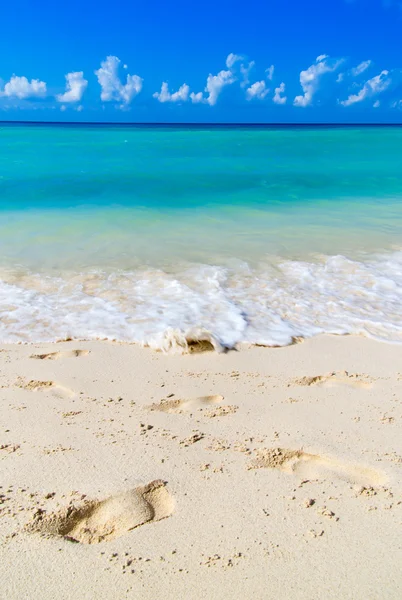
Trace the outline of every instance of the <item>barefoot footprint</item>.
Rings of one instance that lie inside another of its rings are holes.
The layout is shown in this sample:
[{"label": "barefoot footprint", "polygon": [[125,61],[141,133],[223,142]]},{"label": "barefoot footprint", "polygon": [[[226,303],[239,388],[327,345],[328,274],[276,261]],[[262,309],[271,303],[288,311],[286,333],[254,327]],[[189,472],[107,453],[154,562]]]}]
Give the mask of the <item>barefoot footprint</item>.
[{"label": "barefoot footprint", "polygon": [[16,383],[16,387],[30,391],[36,392],[39,391],[46,391],[51,390],[53,394],[57,397],[62,398],[71,398],[76,395],[72,390],[57,383],[53,381],[49,380],[34,380],[26,381],[21,378],[19,378]]},{"label": "barefoot footprint", "polygon": [[333,372],[327,375],[307,376],[293,380],[294,385],[306,386],[334,387],[338,385],[342,386],[343,385],[359,388],[370,389],[372,386],[372,382],[366,375],[352,374],[347,371],[343,371],[339,372]]},{"label": "barefoot footprint", "polygon": [[154,411],[158,411],[168,413],[182,413],[183,411],[198,410],[221,403],[224,398],[220,395],[211,395],[209,396],[203,396],[191,399],[165,399],[158,403],[153,404],[149,406],[149,410]]},{"label": "barefoot footprint", "polygon": [[34,354],[29,357],[33,359],[46,360],[57,360],[63,358],[71,358],[85,356],[89,354],[89,350],[82,350],[77,349],[69,351],[60,351],[41,354]]},{"label": "barefoot footprint", "polygon": [[53,536],[60,536],[70,541],[86,544],[93,544],[112,540],[148,522],[161,520],[171,515],[174,509],[174,499],[167,490],[164,481],[156,480],[150,483],[108,498],[101,501],[87,501],[79,506],[70,506],[59,512],[48,515],[39,512],[27,526],[27,530]]},{"label": "barefoot footprint", "polygon": [[365,485],[381,485],[385,483],[386,479],[383,474],[373,469],[359,465],[345,463],[335,458],[307,453],[300,450],[295,450],[280,448],[274,448],[270,449],[261,449],[256,451],[256,456],[249,465],[249,469],[262,468],[275,468],[287,473],[296,475],[304,479],[339,479],[358,484]]}]

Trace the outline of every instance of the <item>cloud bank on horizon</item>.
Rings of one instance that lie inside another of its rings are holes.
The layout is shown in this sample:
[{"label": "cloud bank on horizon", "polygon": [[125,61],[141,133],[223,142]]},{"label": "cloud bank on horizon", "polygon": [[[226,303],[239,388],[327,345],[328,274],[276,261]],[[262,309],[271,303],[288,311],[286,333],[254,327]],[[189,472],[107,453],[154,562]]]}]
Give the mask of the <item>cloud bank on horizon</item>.
[{"label": "cloud bank on horizon", "polygon": [[[363,103],[377,109],[381,104],[379,96],[391,91],[397,94],[402,80],[402,70],[382,70],[368,78],[366,72],[374,70],[374,64],[371,58],[349,67],[347,58],[332,58],[325,54],[320,55],[306,68],[299,73],[299,93],[292,99],[286,94],[287,84],[276,76],[277,70],[273,64],[265,68],[263,79],[255,78],[256,63],[242,54],[229,53],[225,62],[225,67],[215,74],[209,72],[203,90],[194,90],[185,82],[174,91],[170,90],[168,81],[163,81],[160,89],[149,96],[159,103],[206,105],[213,107],[221,100],[225,90],[236,87],[246,104],[269,102],[278,106],[291,105],[296,109],[304,109],[331,101],[344,108]],[[69,106],[79,111],[83,110],[82,100],[90,84],[83,71],[73,71],[65,74],[65,89],[53,92],[46,82],[35,78],[30,80],[25,76],[13,75],[7,83],[0,80],[0,109],[9,106],[3,102],[14,102],[14,106],[27,107],[28,103],[46,99],[52,101],[64,111]],[[144,78],[139,75],[126,74],[128,67],[116,56],[109,54],[93,72],[97,80],[100,105],[110,104],[117,109],[128,110],[137,96],[143,92]],[[387,100],[389,108],[401,108],[402,99],[388,95]],[[327,92],[325,100],[320,96],[323,91]]]}]

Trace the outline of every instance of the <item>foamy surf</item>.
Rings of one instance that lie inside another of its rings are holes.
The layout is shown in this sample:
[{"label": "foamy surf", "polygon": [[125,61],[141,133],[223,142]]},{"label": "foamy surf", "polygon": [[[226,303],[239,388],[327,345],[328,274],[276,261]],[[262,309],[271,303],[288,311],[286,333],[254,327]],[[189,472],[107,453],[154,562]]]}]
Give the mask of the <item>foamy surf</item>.
[{"label": "foamy surf", "polygon": [[139,343],[164,352],[181,353],[209,349],[219,352],[236,347],[243,343],[271,346],[283,346],[293,343],[295,339],[311,337],[322,333],[362,335],[391,342],[402,342],[402,252],[398,251],[357,261],[341,256],[324,257],[310,262],[285,260],[264,263],[256,269],[241,261],[232,268],[206,265],[193,265],[173,274],[157,269],[141,269],[134,271],[107,271],[67,272],[56,275],[9,269],[0,273],[0,342],[43,342],[67,339],[104,339]]}]

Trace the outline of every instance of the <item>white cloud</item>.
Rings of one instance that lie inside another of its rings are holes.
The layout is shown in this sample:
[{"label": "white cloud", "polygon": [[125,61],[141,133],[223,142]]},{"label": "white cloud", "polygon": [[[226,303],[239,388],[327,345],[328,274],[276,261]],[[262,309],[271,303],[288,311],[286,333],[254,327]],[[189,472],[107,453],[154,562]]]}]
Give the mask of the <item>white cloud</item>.
[{"label": "white cloud", "polygon": [[282,96],[283,93],[285,93],[285,83],[283,82],[276,88],[275,88],[274,92],[273,102],[277,104],[285,104],[287,100],[287,96]]},{"label": "white cloud", "polygon": [[115,56],[108,56],[105,61],[101,62],[101,68],[95,72],[101,87],[101,101],[113,101],[122,102],[123,107],[130,104],[131,100],[142,90],[143,79],[137,75],[127,75],[126,83],[122,84],[118,75],[118,68],[121,61]]},{"label": "white cloud", "polygon": [[254,61],[250,61],[247,65],[241,64],[240,67],[240,72],[243,77],[243,81],[240,83],[241,87],[246,87],[250,82],[249,75],[251,71],[254,67],[255,66],[255,62]]},{"label": "white cloud", "polygon": [[265,81],[258,81],[251,85],[246,91],[246,96],[248,100],[250,100],[254,98],[259,99],[264,99],[268,93],[269,91],[266,87]]},{"label": "white cloud", "polygon": [[153,97],[157,99],[160,103],[169,102],[186,102],[189,97],[189,92],[190,88],[187,84],[183,84],[178,90],[178,91],[172,94],[169,91],[168,84],[167,82],[163,82],[161,87],[161,91],[153,93]]},{"label": "white cloud", "polygon": [[216,75],[209,74],[206,85],[205,90],[208,94],[208,96],[205,101],[212,106],[216,104],[219,95],[224,87],[233,83],[237,80],[235,76],[230,70],[222,70]]},{"label": "white cloud", "polygon": [[240,79],[241,83],[240,82],[241,87],[246,87],[249,83],[249,73],[255,64],[253,60],[246,64],[242,63],[238,69],[233,67],[235,64],[244,60],[244,56],[231,53],[227,56],[226,62],[227,70],[221,70],[218,74],[214,75],[210,73],[207,79],[206,86],[203,91],[208,94],[205,98],[203,92],[193,93],[189,94],[189,97],[193,103],[206,103],[212,106],[215,105],[224,87],[232,84]]},{"label": "white cloud", "polygon": [[65,105],[61,105],[60,107],[60,111],[64,112],[64,110],[65,112],[67,107]]},{"label": "white cloud", "polygon": [[3,91],[0,91],[0,96],[5,97],[15,97],[21,99],[25,99],[35,97],[46,97],[47,89],[46,83],[37,79],[33,79],[30,81],[24,76],[21,77],[13,75],[10,79],[10,81],[5,84]]},{"label": "white cloud", "polygon": [[384,91],[388,88],[391,83],[391,78],[387,75],[389,75],[389,71],[383,70],[380,74],[365,82],[363,86],[360,91],[356,94],[352,94],[345,100],[339,103],[344,106],[349,106],[358,102],[365,100],[366,98],[374,96]]},{"label": "white cloud", "polygon": [[350,72],[352,76],[357,76],[361,74],[365,71],[371,66],[372,62],[371,60],[367,60],[362,62],[356,67],[351,69]]},{"label": "white cloud", "polygon": [[345,80],[345,77],[357,77],[363,73],[372,65],[372,61],[371,60],[367,60],[360,63],[360,64],[355,67],[350,69],[343,73],[340,73],[337,78],[336,83],[340,83]]},{"label": "white cloud", "polygon": [[191,98],[192,103],[202,103],[205,101],[203,95],[203,93],[201,92],[196,93],[192,92],[190,95],[190,100]]},{"label": "white cloud", "polygon": [[270,67],[266,69],[267,77],[268,80],[272,81],[274,73],[275,68],[274,65],[271,65]]},{"label": "white cloud", "polygon": [[235,63],[244,59],[245,58],[241,55],[237,55],[233,53],[230,53],[227,58],[226,61],[226,65],[228,69],[231,69]]},{"label": "white cloud", "polygon": [[378,100],[374,102],[373,106],[374,108],[378,108],[380,105],[380,101]]},{"label": "white cloud", "polygon": [[171,101],[173,102],[182,101],[184,102],[188,100],[190,87],[186,84],[183,84],[176,92],[171,95]]},{"label": "white cloud", "polygon": [[84,79],[82,70],[81,72],[73,72],[69,73],[65,76],[66,80],[66,92],[62,94],[57,95],[56,98],[58,102],[80,102],[89,82]]},{"label": "white cloud", "polygon": [[337,60],[329,59],[328,55],[319,55],[317,58],[315,63],[306,70],[300,73],[300,83],[304,93],[303,95],[296,96],[294,100],[294,106],[305,107],[311,104],[314,96],[319,87],[319,79],[326,73],[335,71],[342,63],[344,59]]}]

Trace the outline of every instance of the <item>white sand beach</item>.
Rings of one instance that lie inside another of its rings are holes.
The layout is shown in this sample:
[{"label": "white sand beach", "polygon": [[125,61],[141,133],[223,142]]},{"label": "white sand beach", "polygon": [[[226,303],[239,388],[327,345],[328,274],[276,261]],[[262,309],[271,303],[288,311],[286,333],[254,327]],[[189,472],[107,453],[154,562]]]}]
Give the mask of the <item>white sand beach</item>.
[{"label": "white sand beach", "polygon": [[285,348],[250,348],[225,354],[210,352],[180,356],[165,355],[139,346],[98,341],[2,346],[0,353],[1,421],[0,438],[1,482],[1,513],[0,577],[2,598],[15,599],[227,598],[279,599],[292,598],[399,598],[401,591],[402,436],[401,431],[402,371],[401,347],[352,336],[322,336]]}]

